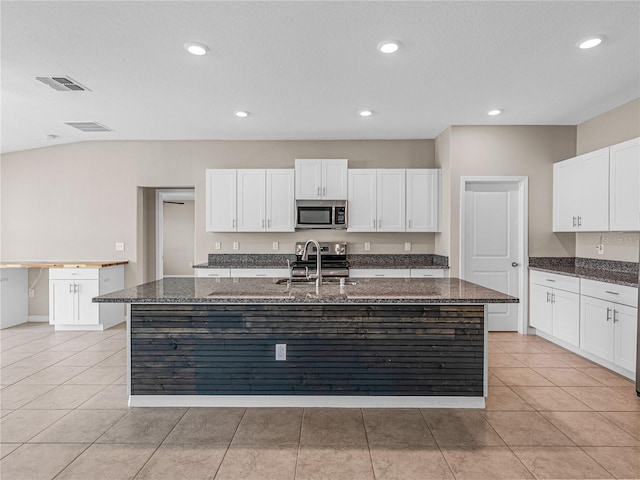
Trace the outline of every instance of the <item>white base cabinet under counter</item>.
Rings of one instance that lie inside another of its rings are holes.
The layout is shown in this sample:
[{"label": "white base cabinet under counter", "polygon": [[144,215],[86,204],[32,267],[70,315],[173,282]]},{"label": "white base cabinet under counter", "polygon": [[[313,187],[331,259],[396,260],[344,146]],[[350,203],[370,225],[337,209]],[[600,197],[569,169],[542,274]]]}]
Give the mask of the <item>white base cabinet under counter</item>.
[{"label": "white base cabinet under counter", "polygon": [[582,349],[610,363],[604,365],[621,373],[616,367],[620,367],[631,372],[635,372],[636,364],[637,314],[637,292],[636,288],[583,279],[582,281],[581,296],[580,345]]},{"label": "white base cabinet under counter", "polygon": [[126,320],[125,306],[116,304],[93,303],[92,299],[97,296],[113,292],[124,288],[124,265],[116,265],[98,268],[50,268],[49,273],[49,323],[54,325],[56,330],[104,330]]}]

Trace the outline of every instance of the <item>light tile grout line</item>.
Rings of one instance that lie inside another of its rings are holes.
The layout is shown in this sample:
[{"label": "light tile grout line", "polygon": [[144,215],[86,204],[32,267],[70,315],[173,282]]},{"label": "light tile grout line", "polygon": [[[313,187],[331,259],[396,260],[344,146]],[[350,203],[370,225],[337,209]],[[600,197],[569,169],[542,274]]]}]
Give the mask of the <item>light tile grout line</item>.
[{"label": "light tile grout line", "polygon": [[367,449],[369,456],[370,466],[371,470],[374,480],[376,480],[376,476],[375,469],[373,464],[373,460],[371,452],[371,446],[369,442],[368,434],[367,430],[366,423],[364,416],[364,412],[362,408],[359,409],[365,435],[365,437],[367,445]]},{"label": "light tile grout line", "polygon": [[228,452],[233,442],[233,440],[237,434],[240,426],[248,410],[245,408],[238,424],[233,435],[230,440],[218,466],[216,470],[213,475],[212,480],[214,480],[220,471],[225,459]]},{"label": "light tile grout line", "polygon": [[301,417],[299,433],[298,442],[298,447],[297,451],[295,467],[294,472],[294,480],[297,478],[298,472],[298,465],[300,454],[301,448],[302,432],[306,410],[306,408],[303,408]]},{"label": "light tile grout line", "polygon": [[421,416],[423,421],[435,442],[437,448],[445,462],[453,479],[457,480],[456,476],[451,465],[442,451],[442,447],[438,441],[435,435],[429,426],[427,421],[421,408],[417,408]]}]

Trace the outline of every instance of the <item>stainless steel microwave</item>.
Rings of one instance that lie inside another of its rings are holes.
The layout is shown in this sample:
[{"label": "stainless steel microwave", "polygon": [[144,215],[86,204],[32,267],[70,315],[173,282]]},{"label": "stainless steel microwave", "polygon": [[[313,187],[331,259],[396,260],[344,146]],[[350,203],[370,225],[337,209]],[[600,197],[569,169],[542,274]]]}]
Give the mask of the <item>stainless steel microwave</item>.
[{"label": "stainless steel microwave", "polygon": [[296,229],[347,229],[347,201],[343,200],[328,201],[320,200],[296,200]]}]

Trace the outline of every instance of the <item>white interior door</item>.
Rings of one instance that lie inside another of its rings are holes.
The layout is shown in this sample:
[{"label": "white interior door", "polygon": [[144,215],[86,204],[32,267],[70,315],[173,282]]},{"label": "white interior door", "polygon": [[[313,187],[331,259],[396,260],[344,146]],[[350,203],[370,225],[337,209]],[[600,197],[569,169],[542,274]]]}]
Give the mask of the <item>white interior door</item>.
[{"label": "white interior door", "polygon": [[[520,297],[520,272],[522,268],[520,228],[520,207],[519,182],[508,183],[500,182],[466,182],[464,196],[463,241],[462,278],[467,280],[516,297]],[[489,304],[488,313],[488,330],[493,331],[518,331],[518,304]]]}]

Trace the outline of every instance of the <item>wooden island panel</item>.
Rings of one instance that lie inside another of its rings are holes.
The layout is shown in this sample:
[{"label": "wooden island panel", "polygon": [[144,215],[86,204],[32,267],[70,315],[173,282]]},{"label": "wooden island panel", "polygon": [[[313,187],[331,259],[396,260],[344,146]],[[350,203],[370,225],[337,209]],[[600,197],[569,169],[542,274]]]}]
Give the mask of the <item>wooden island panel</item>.
[{"label": "wooden island panel", "polygon": [[[131,304],[131,395],[318,395],[411,396],[483,396],[484,356],[484,305],[407,304],[231,305],[207,304]],[[275,344],[286,344],[287,361],[275,361]]]}]

